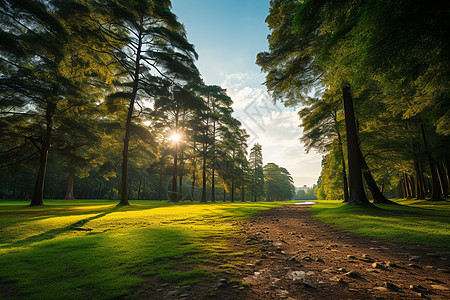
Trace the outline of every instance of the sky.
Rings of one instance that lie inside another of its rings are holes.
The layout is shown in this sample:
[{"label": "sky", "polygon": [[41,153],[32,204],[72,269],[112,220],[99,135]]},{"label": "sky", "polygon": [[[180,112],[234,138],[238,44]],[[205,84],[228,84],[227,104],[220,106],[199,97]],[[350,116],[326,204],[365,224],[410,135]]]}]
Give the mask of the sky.
[{"label": "sky", "polygon": [[301,133],[300,120],[297,114],[300,107],[292,108],[286,108],[280,103],[274,104],[264,85],[265,74],[260,71],[260,67],[255,64],[257,54],[262,51],[266,51],[268,47],[267,36],[269,32],[265,19],[268,14],[270,0],[172,0],[172,11],[177,15],[180,22],[184,24],[189,42],[194,44],[199,57],[197,65],[206,84],[219,85],[227,90],[228,95],[233,99],[234,116],[239,119],[250,136],[248,143],[250,150],[254,143],[262,144],[264,164],[272,162],[287,169],[293,177],[295,186],[311,186],[316,183],[320,172],[321,156],[313,151],[306,153],[300,141]]}]

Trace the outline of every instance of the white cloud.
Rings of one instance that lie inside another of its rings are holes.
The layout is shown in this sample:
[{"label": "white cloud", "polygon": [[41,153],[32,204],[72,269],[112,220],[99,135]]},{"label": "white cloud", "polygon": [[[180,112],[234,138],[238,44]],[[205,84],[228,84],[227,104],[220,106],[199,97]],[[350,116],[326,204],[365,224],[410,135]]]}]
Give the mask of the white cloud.
[{"label": "white cloud", "polygon": [[262,74],[252,73],[235,73],[225,75],[221,86],[226,89],[228,94],[233,100],[234,116],[240,120],[247,131],[251,136],[248,142],[250,149],[256,141],[262,145],[264,163],[273,162],[289,170],[294,179],[295,184],[298,186],[306,185],[311,186],[316,182],[320,172],[321,155],[312,152],[307,155],[300,141],[301,134],[300,121],[296,110],[292,108],[286,108],[280,103],[274,104],[270,96],[262,85],[263,79]]}]

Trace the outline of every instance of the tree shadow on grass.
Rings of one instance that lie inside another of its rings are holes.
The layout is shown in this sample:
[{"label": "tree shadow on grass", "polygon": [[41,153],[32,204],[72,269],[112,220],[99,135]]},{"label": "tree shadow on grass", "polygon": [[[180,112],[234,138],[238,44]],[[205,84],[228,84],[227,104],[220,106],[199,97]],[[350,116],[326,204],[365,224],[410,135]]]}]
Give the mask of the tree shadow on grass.
[{"label": "tree shadow on grass", "polygon": [[0,247],[0,249],[20,247],[27,246],[33,243],[43,241],[50,240],[64,233],[68,232],[72,230],[77,231],[91,231],[92,229],[87,228],[83,228],[84,225],[93,220],[101,218],[107,215],[117,211],[121,208],[119,207],[114,207],[104,212],[88,218],[82,219],[74,223],[67,226],[61,228],[57,228],[35,235],[26,238]]},{"label": "tree shadow on grass", "polygon": [[[157,299],[150,293],[152,284],[166,282],[176,284],[185,281],[207,280],[211,273],[202,268],[201,263],[190,263],[186,260],[200,253],[198,247],[190,233],[176,228],[147,228],[132,230],[119,234],[110,233],[103,235],[86,236],[77,238],[63,239],[57,239],[18,251],[11,251],[0,257],[0,286],[8,285],[7,290],[0,288],[0,298],[13,299],[54,299],[56,294],[59,298],[76,299]],[[87,224],[82,222],[72,224],[78,226]],[[103,217],[98,214],[90,219]]]}]

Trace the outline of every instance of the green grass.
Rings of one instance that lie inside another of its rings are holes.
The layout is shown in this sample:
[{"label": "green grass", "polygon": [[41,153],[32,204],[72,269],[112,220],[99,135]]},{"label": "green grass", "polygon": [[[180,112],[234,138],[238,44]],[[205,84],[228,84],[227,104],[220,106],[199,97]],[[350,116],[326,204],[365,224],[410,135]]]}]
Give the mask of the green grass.
[{"label": "green grass", "polygon": [[74,201],[54,200],[47,200],[45,207],[26,207],[28,203],[19,201],[0,201],[0,299],[82,299],[86,298],[107,299],[125,296],[139,298],[138,289],[147,284],[166,282],[181,285],[189,285],[201,280],[214,279],[216,269],[225,262],[238,260],[242,253],[233,253],[228,249],[227,238],[238,230],[235,222],[249,217],[257,212],[288,203],[235,203],[199,204],[183,203],[176,205],[161,201],[137,201],[131,207],[116,207],[114,202],[94,200],[78,200]]},{"label": "green grass", "polygon": [[402,205],[378,205],[379,209],[371,209],[360,207],[354,207],[347,204],[343,204],[339,201],[318,201],[318,204],[312,206],[313,215],[317,218],[329,224],[334,225],[344,230],[366,236],[375,237],[398,242],[404,242],[412,244],[425,245],[439,250],[445,253],[450,253],[450,201],[432,202],[421,200],[401,200],[395,199],[395,202]]}]

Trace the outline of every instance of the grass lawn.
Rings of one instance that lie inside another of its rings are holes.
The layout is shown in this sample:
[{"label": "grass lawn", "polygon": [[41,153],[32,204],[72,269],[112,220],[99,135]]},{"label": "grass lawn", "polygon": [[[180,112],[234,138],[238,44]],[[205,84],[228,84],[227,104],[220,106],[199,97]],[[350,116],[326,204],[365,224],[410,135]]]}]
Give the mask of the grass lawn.
[{"label": "grass lawn", "polygon": [[350,206],[339,201],[318,201],[318,204],[312,206],[313,215],[326,223],[334,225],[344,230],[367,236],[376,237],[394,241],[428,246],[450,254],[450,201],[432,202],[421,200],[404,200],[394,199],[394,201],[402,205],[376,205],[381,209],[370,209]]},{"label": "grass lawn", "polygon": [[159,283],[167,282],[182,285],[191,284],[199,280],[215,280],[215,276],[220,276],[209,266],[239,259],[243,253],[234,253],[228,250],[226,239],[238,230],[237,222],[252,215],[257,212],[288,203],[235,203],[199,204],[183,203],[176,205],[161,201],[135,201],[131,207],[116,207],[116,202],[97,200],[45,200],[45,207],[27,207],[28,202],[12,201],[0,201],[0,291],[0,299],[83,299],[87,298],[108,299],[128,295],[132,298],[139,298],[139,288],[153,280]]}]

